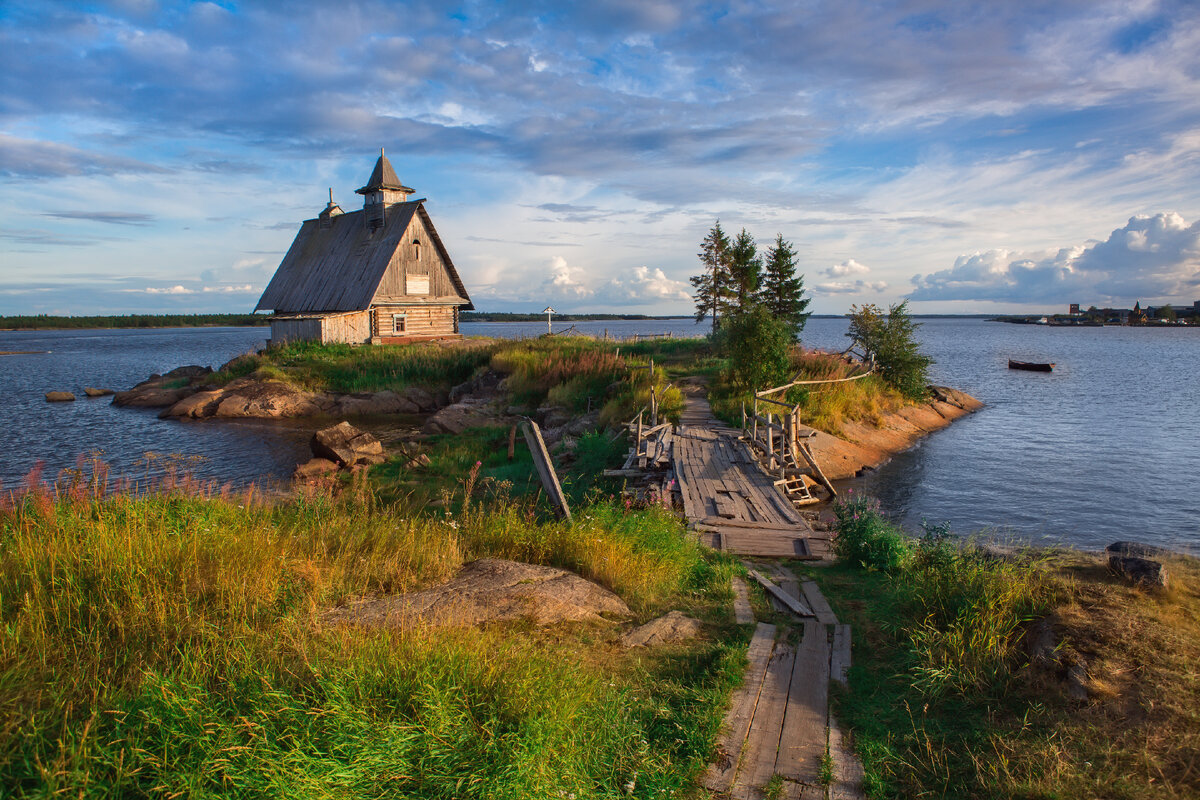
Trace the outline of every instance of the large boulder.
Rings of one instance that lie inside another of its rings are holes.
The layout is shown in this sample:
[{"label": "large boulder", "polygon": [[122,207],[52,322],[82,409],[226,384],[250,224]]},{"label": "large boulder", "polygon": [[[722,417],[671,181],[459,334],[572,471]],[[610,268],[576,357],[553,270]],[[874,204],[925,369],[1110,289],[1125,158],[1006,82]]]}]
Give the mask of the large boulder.
[{"label": "large boulder", "polygon": [[359,430],[344,421],[337,425],[318,431],[309,444],[315,457],[327,459],[347,468],[361,464],[365,465],[381,463],[384,459],[383,447],[379,440],[371,434]]},{"label": "large boulder", "polygon": [[417,407],[419,411],[424,413],[431,412],[437,409],[439,404],[436,398],[428,391],[420,387],[412,386],[403,390],[403,396]]},{"label": "large boulder", "polygon": [[490,403],[472,400],[467,400],[444,407],[429,418],[421,430],[429,434],[458,434],[469,428],[501,424],[505,421],[497,413]]},{"label": "large boulder", "polygon": [[1106,546],[1106,552],[1109,556],[1116,555],[1143,558],[1159,557],[1169,555],[1171,551],[1161,547],[1129,541],[1118,541]]},{"label": "large boulder", "polygon": [[1109,566],[1110,570],[1137,585],[1146,588],[1166,589],[1168,584],[1168,573],[1161,562],[1134,556],[1124,556],[1117,554],[1109,555]]},{"label": "large boulder", "polygon": [[117,392],[114,396],[113,405],[128,407],[161,408],[173,406],[182,399],[195,393],[197,389],[190,386],[196,379],[212,373],[211,367],[193,366],[178,367],[164,375],[153,374],[148,379],[125,391]]},{"label": "large boulder", "polygon": [[339,415],[403,414],[415,414],[420,412],[420,407],[408,397],[392,391],[385,390],[377,393],[363,393],[341,396],[337,401]]},{"label": "large boulder", "polygon": [[44,394],[46,402],[67,402],[77,400],[73,393],[66,391],[51,391]]},{"label": "large boulder", "polygon": [[178,417],[183,418],[202,418],[212,416],[224,395],[224,390],[210,390],[195,393],[180,400],[159,414],[160,418]]},{"label": "large boulder", "polygon": [[325,458],[316,457],[294,468],[293,479],[300,482],[307,482],[326,477],[338,471],[339,467],[338,463]]},{"label": "large boulder", "polygon": [[255,418],[298,417],[327,413],[332,405],[324,396],[301,390],[279,381],[262,381],[248,378],[234,381],[227,386],[212,415],[217,417],[228,418],[248,417]]},{"label": "large boulder", "polygon": [[438,586],[410,594],[356,601],[328,612],[324,620],[336,624],[354,624],[395,628],[460,626],[467,627],[487,622],[529,619],[539,626],[565,621],[598,621],[608,617],[626,618],[631,611],[616,594],[567,570],[488,558],[467,564],[449,581]]}]

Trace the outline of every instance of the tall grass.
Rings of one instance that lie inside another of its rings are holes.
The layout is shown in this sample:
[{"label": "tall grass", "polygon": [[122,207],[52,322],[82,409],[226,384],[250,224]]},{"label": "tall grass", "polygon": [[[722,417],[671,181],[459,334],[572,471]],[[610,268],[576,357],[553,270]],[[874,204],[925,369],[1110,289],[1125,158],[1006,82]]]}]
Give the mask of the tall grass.
[{"label": "tall grass", "polygon": [[407,591],[442,580],[470,558],[489,554],[570,567],[618,592],[638,613],[649,614],[669,604],[724,603],[728,568],[710,566],[667,514],[604,504],[581,512],[575,525],[540,521],[530,507],[469,508],[453,518],[411,518],[378,503],[360,487],[336,499],[321,495],[265,506],[246,494],[224,498],[177,491],[135,497],[27,492],[0,510],[0,781],[9,797],[151,797],[481,797],[621,797],[631,780],[644,797],[683,787],[702,764],[718,725],[721,699],[735,681],[741,653],[734,643],[700,642],[680,659],[616,662],[572,636],[515,635],[513,630],[395,632],[323,628],[322,611],[348,597]]},{"label": "tall grass", "polygon": [[491,357],[493,344],[467,341],[448,346],[436,343],[358,347],[342,344],[323,344],[312,342],[291,342],[268,350],[262,355],[244,355],[219,373],[216,380],[239,377],[257,372],[260,376],[286,380],[302,388],[343,393],[394,391],[416,385],[432,389],[444,389],[467,380],[479,368],[486,365]]},{"label": "tall grass", "polygon": [[[907,402],[901,394],[874,375],[857,380],[810,387],[793,387],[784,396],[786,402],[801,405],[801,422],[805,425],[837,434],[846,422],[880,423],[885,415],[905,406]],[[792,368],[797,380],[835,380],[849,377],[859,371],[859,367],[849,363],[836,354],[805,350],[796,346],[791,353]],[[743,405],[749,412],[754,406],[754,391],[739,390],[722,377],[713,386],[710,396],[715,415],[732,424],[740,424]],[[759,391],[770,387],[758,387]]]},{"label": "tall grass", "polygon": [[925,525],[921,538],[911,538],[884,517],[875,501],[861,496],[837,503],[834,548],[840,559],[858,567],[888,572],[901,613],[895,624],[895,632],[906,644],[912,659],[911,675],[914,687],[929,696],[979,690],[1002,683],[1011,674],[1020,627],[1048,605],[1051,595],[1040,565],[1015,558],[1000,558],[969,543],[956,540],[946,526]]}]

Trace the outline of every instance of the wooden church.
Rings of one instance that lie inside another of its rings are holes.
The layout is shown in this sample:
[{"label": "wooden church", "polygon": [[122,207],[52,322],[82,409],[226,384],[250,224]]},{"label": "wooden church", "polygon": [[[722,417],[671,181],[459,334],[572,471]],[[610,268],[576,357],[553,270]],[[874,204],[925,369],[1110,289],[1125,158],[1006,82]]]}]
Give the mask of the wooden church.
[{"label": "wooden church", "polygon": [[365,197],[362,210],[347,213],[331,200],[317,218],[305,221],[254,310],[271,312],[271,344],[300,340],[354,343],[399,343],[459,336],[459,310],[473,308],[470,298],[424,206],[424,199],[407,200],[414,190],[402,184],[382,150],[367,185],[355,191]]}]

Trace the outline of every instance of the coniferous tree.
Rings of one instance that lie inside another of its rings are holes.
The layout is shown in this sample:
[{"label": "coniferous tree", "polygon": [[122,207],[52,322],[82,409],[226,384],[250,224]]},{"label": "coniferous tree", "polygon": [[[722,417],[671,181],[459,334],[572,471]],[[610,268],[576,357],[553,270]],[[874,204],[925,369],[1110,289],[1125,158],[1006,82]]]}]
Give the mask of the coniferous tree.
[{"label": "coniferous tree", "polygon": [[796,274],[796,253],[791,243],[782,238],[782,234],[778,234],[775,243],[768,250],[760,300],[775,316],[788,322],[793,332],[793,338],[797,339],[811,313],[806,311],[811,299],[805,296],[803,276]]},{"label": "coniferous tree", "polygon": [[735,301],[735,310],[740,311],[747,311],[756,299],[762,275],[762,260],[758,253],[753,237],[743,228],[729,247],[729,269],[731,280],[731,299]]},{"label": "coniferous tree", "polygon": [[691,277],[690,281],[695,289],[694,298],[696,309],[695,317],[698,324],[706,315],[711,315],[714,334],[719,324],[719,318],[728,309],[731,290],[731,281],[729,271],[729,259],[730,243],[718,220],[702,242],[702,250],[698,255],[704,268],[701,274]]}]

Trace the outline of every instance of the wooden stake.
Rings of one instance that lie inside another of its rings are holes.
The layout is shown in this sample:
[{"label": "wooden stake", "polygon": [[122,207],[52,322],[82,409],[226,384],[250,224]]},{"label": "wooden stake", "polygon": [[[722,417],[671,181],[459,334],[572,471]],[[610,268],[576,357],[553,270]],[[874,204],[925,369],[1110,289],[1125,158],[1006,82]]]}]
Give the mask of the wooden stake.
[{"label": "wooden stake", "polygon": [[554,467],[537,423],[532,420],[526,420],[522,425],[523,431],[544,489],[554,505],[556,513],[561,519],[571,522],[571,516],[568,504],[556,474]]},{"label": "wooden stake", "polygon": [[511,426],[508,439],[508,460],[513,461],[515,457],[515,448],[517,429],[517,425],[515,424]]}]

